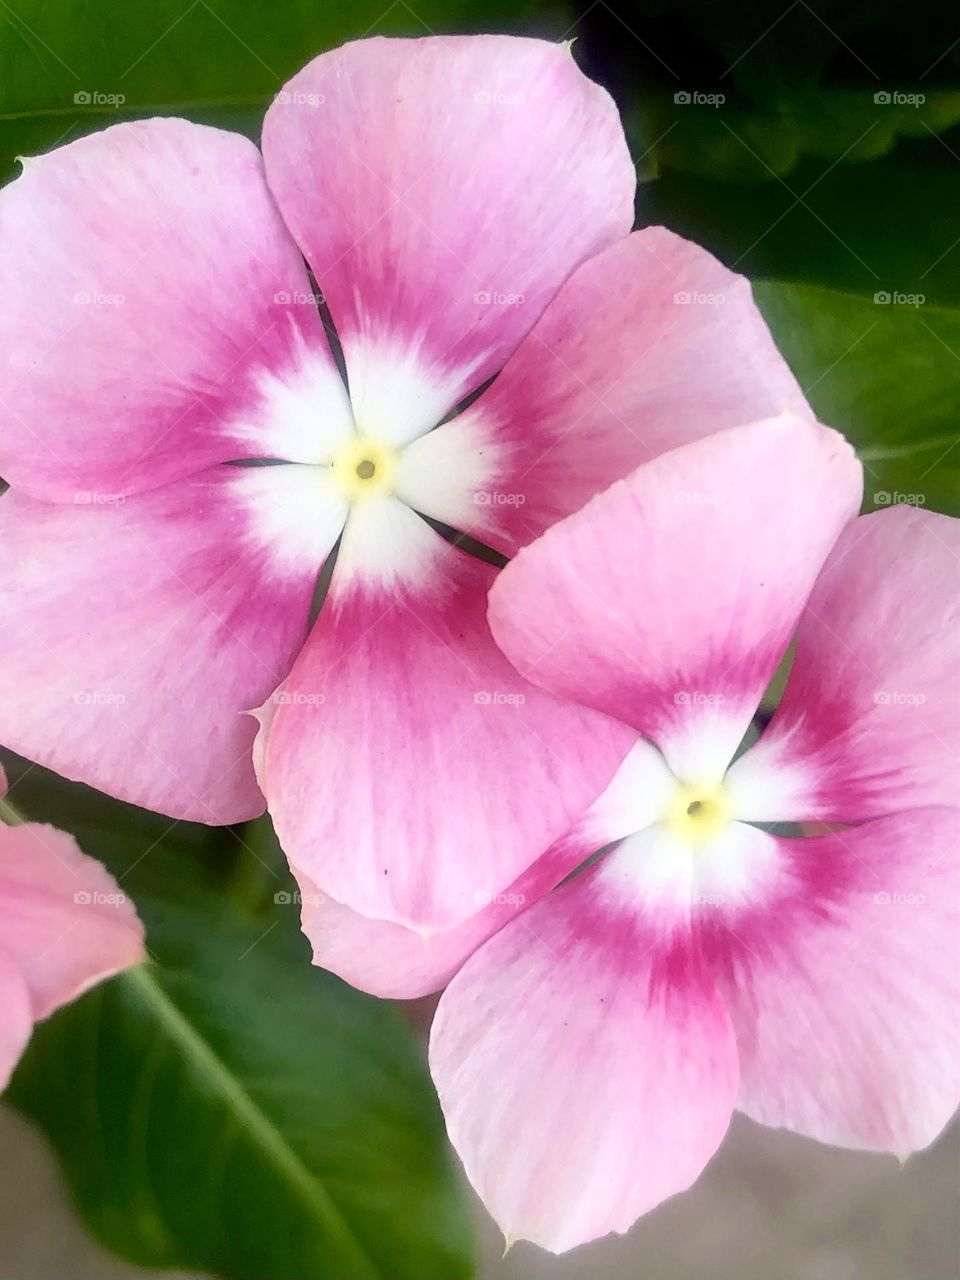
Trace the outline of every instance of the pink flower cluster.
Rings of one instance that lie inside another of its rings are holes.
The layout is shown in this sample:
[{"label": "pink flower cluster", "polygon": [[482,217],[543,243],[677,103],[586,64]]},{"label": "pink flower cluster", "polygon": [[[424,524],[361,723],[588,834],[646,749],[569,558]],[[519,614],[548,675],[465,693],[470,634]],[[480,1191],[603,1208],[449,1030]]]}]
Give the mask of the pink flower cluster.
[{"label": "pink flower cluster", "polygon": [[[635,175],[614,103],[578,69],[568,46],[502,36],[360,41],[315,58],[267,110],[261,150],[241,136],[171,118],[116,125],[33,160],[0,195],[0,473],[12,486],[0,501],[0,743],[63,774],[175,818],[233,824],[269,810],[304,897],[303,924],[319,962],[373,993],[402,998],[442,989],[429,1058],[454,1146],[504,1232],[559,1251],[629,1224],[700,1174],[734,1110],[832,1142],[902,1153],[932,1141],[958,1098],[956,747],[958,732],[956,521],[910,508],[860,518],[861,466],[839,434],[818,424],[754,305],[748,284],[702,249],[659,227],[633,232]],[[0,1074],[15,1061],[34,1019],[142,953],[133,908],[73,909],[68,889],[107,893],[107,877],[60,832],[29,826],[0,831],[0,983],[5,991]],[[797,650],[781,704],[761,737],[742,751],[759,705],[795,634]],[[500,574],[447,528],[511,559]]]}]

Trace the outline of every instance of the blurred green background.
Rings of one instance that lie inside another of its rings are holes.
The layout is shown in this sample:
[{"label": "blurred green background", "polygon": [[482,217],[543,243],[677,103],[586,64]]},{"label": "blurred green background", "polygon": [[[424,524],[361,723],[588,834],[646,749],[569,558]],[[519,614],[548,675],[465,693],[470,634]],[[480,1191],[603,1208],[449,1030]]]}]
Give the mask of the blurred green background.
[{"label": "blurred green background", "polygon": [[[504,0],[358,0],[334,4],[312,0],[0,0],[0,182],[16,175],[16,156],[35,154],[122,119],[168,112],[258,135],[264,109],[287,77],[317,52],[362,35],[503,31],[577,40],[575,55],[586,72],[609,87],[623,113],[639,175],[637,224],[662,223],[701,242],[750,279],[777,341],[822,419],[854,440],[867,471],[865,509],[905,500],[960,515],[960,34],[955,7],[888,0],[796,0],[779,3],[508,3]],[[134,811],[5,756],[20,809],[70,830],[119,877],[145,918],[155,964],[96,991],[41,1027],[6,1099],[40,1126],[55,1147],[78,1210],[101,1243],[139,1266],[204,1270],[239,1280],[432,1280],[468,1276],[476,1266],[468,1206],[448,1154],[423,1060],[417,1012],[380,1005],[310,967],[290,883],[267,821],[215,831]],[[898,1183],[887,1164],[823,1151],[739,1127],[720,1182],[712,1171],[686,1211],[670,1205],[638,1231],[651,1269],[605,1245],[616,1274],[849,1277],[944,1279],[956,1273],[955,1219],[946,1190],[955,1180],[955,1155],[922,1155]],[[808,1254],[793,1236],[853,1216],[840,1254]],[[0,1250],[0,1271],[23,1280],[40,1274],[21,1239],[16,1259]],[[732,1220],[754,1243],[727,1241],[727,1263],[712,1249]],[[546,1266],[524,1253],[503,1275],[546,1274]],[[8,1181],[22,1131],[12,1128],[0,1184]],[[563,1275],[586,1274],[600,1262],[566,1262]],[[791,1207],[791,1187],[810,1214],[806,1228]],[[835,1192],[814,1212],[809,1198],[831,1184]],[[701,1211],[712,1235],[691,1230]]]}]

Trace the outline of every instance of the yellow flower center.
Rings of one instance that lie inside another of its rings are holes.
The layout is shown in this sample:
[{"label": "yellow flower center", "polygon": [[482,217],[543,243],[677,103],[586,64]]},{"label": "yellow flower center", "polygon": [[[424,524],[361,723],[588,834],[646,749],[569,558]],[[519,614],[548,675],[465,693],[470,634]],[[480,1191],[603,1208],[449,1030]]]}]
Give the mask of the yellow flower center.
[{"label": "yellow flower center", "polygon": [[731,807],[728,795],[723,783],[701,785],[684,783],[678,783],[677,788],[666,809],[663,821],[670,832],[677,838],[687,843],[698,844],[714,839],[724,830],[731,818]]},{"label": "yellow flower center", "polygon": [[339,451],[333,462],[333,473],[345,496],[351,501],[372,496],[382,496],[391,493],[395,484],[396,454],[393,448],[366,436],[356,435]]}]

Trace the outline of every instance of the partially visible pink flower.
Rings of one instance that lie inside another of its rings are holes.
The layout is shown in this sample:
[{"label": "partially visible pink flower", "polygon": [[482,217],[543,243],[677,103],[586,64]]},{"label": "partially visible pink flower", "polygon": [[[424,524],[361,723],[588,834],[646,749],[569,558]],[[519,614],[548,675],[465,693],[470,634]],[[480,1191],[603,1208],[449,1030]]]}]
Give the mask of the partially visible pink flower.
[{"label": "partially visible pink flower", "polygon": [[[508,923],[467,961],[441,998],[431,1039],[431,1063],[451,1137],[473,1183],[509,1238],[526,1238],[557,1252],[617,1230],[696,1179],[725,1133],[732,1110],[832,1143],[904,1154],[933,1141],[960,1100],[960,812],[955,807],[960,730],[957,637],[960,522],[902,507],[856,519],[861,469],[840,436],[807,423],[785,420],[741,428],[684,447],[637,470],[518,555],[491,591],[493,635],[526,678],[632,727],[637,743],[610,788],[583,820],[567,868],[607,844],[616,846]],[[797,653],[782,702],[759,742],[730,764],[798,621]],[[754,825],[762,821],[843,824],[818,836],[794,838]]]},{"label": "partially visible pink flower", "polygon": [[[144,959],[144,933],[134,909],[106,870],[94,859],[83,854],[71,836],[51,826],[35,823],[7,826],[0,822],[0,1090],[4,1089],[30,1037],[34,1024],[100,981]],[[0,767],[0,799],[7,791],[6,777]]]},{"label": "partially visible pink flower", "polygon": [[[0,194],[0,473],[13,487],[0,501],[0,741],[66,775],[174,817],[228,824],[270,810],[295,872],[349,909],[415,929],[450,929],[474,914],[479,896],[495,900],[604,788],[629,749],[628,733],[523,681],[491,641],[484,612],[494,569],[441,538],[419,512],[511,553],[621,475],[668,447],[805,402],[750,298],[749,286],[698,248],[659,228],[630,235],[636,176],[611,98],[579,71],[567,46],[500,36],[360,41],[316,58],[285,87],[265,117],[262,154],[243,137],[169,118],[118,125],[26,163],[23,175]],[[304,257],[321,287],[343,348],[349,391],[336,368]],[[341,538],[328,601],[309,629],[317,574]],[[458,418],[443,419],[502,368],[495,382]]]}]

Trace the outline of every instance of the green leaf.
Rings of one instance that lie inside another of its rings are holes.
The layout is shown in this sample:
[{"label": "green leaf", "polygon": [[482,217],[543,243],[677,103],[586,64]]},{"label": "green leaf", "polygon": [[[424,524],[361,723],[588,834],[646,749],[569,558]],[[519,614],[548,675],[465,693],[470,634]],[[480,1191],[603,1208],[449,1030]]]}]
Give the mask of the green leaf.
[{"label": "green leaf", "polygon": [[35,154],[119,120],[139,115],[176,114],[258,135],[263,110],[286,79],[318,52],[363,35],[427,35],[433,30],[497,29],[523,13],[526,6],[497,0],[418,0],[415,6],[378,0],[354,0],[349,4],[315,0],[153,0],[149,3],[104,4],[102,0],[18,0],[16,6],[0,5],[0,183],[13,175],[15,156]]},{"label": "green leaf", "polygon": [[135,902],[147,926],[152,961],[98,988],[39,1027],[6,1097],[50,1137],[86,1223],[105,1246],[143,1266],[200,1269],[235,1280],[455,1279],[470,1274],[469,1234],[422,1051],[394,1008],[359,994],[311,966],[289,880],[270,862],[270,832],[260,823],[232,833],[178,824],[120,805],[34,770],[14,787],[20,808],[75,832],[87,852],[100,855]]},{"label": "green leaf", "polygon": [[871,87],[837,90],[782,90],[752,105],[731,96],[729,84],[704,90],[686,89],[644,94],[632,102],[626,125],[636,152],[652,151],[660,168],[701,177],[721,184],[770,183],[789,176],[805,157],[850,165],[883,157],[902,138],[926,139],[950,129],[960,120],[960,92],[881,90]]},{"label": "green leaf", "polygon": [[955,211],[960,205],[960,142],[952,137],[900,144],[889,157],[870,163],[851,165],[804,162],[785,182],[777,180],[742,185],[701,179],[667,170],[642,189],[639,200],[643,223],[662,223],[705,245],[737,270],[753,278],[785,279],[870,296],[883,291],[923,294],[928,303],[960,306],[960,247]]},{"label": "green leaf", "polygon": [[843,431],[856,447],[865,467],[865,510],[908,501],[960,517],[960,309],[890,300],[878,303],[871,297],[781,282],[763,281],[754,284],[754,293],[780,347],[822,421]]}]

